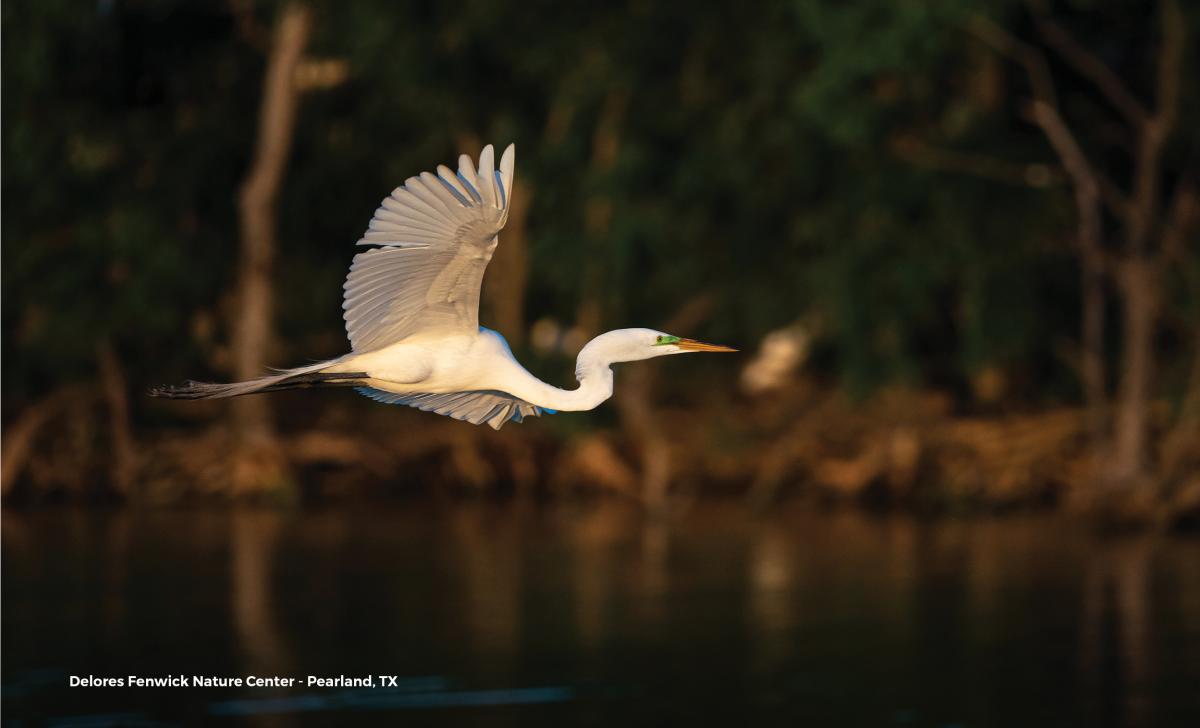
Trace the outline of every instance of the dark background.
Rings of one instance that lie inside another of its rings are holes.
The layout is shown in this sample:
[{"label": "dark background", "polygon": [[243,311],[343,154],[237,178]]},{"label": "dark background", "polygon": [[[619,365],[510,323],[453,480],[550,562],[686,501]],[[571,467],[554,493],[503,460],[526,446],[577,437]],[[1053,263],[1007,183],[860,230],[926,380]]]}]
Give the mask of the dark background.
[{"label": "dark background", "polygon": [[[114,712],[125,720],[201,720],[218,697],[68,692],[63,674],[132,671],[405,672],[422,721],[452,720],[428,700],[493,705],[451,714],[481,721],[611,721],[678,710],[881,724],[1163,724],[1198,711],[1190,688],[1200,676],[1193,530],[1200,519],[1200,96],[1196,96],[1200,18],[1193,2],[1074,1],[657,3],[164,2],[3,2],[3,425],[5,712],[25,721]],[[546,381],[569,386],[578,347],[603,330],[643,325],[738,347],[742,353],[619,366],[615,398],[594,411],[539,418],[494,431],[336,391],[295,391],[236,403],[151,400],[149,387],[190,378],[219,381],[344,354],[340,283],[377,201],[408,176],[509,141],[517,143],[516,207],[485,281],[480,322],[505,334],[518,358]],[[524,713],[487,690],[545,687],[550,714]],[[350,694],[264,720],[333,721]],[[658,677],[679,662],[692,664],[686,690]],[[884,666],[868,688],[854,675],[877,656]],[[347,626],[376,619],[381,608],[393,621],[375,631]],[[167,614],[203,629],[185,639]],[[162,593],[204,593],[194,607]]]},{"label": "dark background", "polygon": [[[407,177],[490,143],[518,145],[519,206],[485,282],[482,321],[503,333],[535,374],[567,384],[578,345],[604,329],[645,325],[740,347],[747,353],[623,368],[615,406],[526,425],[506,438],[371,405],[344,392],[279,396],[248,408],[274,408],[283,435],[358,427],[374,443],[419,427],[424,438],[465,439],[483,462],[536,441],[531,476],[495,465],[473,485],[555,490],[581,441],[630,473],[618,480],[633,491],[654,450],[676,449],[666,476],[736,491],[769,481],[768,491],[976,505],[1096,500],[1101,481],[1143,494],[1131,500],[1195,502],[1200,374],[1197,339],[1195,8],[1128,2],[765,2],[748,9],[727,4],[607,3],[584,8],[558,3],[321,3],[294,7],[306,26],[288,90],[296,111],[280,149],[279,178],[260,210],[276,231],[264,278],[273,309],[258,317],[243,300],[252,261],[237,199],[263,149],[264,75],[289,5],[227,2],[6,3],[4,11],[4,423],[21,443],[6,454],[5,494],[21,501],[186,498],[263,492],[362,494],[379,482],[298,444],[265,478],[223,479],[182,462],[165,441],[193,438],[192,448],[217,447],[203,432],[248,414],[227,405],[173,405],[144,398],[147,387],[190,377],[220,381],[236,375],[239,321],[260,320],[266,335],[254,338],[256,367],[288,366],[344,352],[339,290],[357,237],[380,198]],[[407,491],[444,457],[445,443],[427,444],[428,463],[383,455],[389,493]],[[864,458],[902,428],[905,453],[840,479],[827,464]],[[1038,434],[1037,444],[994,453],[980,439],[1011,441],[1013,417]],[[769,376],[739,385],[738,373],[775,352]],[[715,460],[691,469],[678,452],[712,453]],[[781,332],[782,349],[760,350],[768,333]],[[954,429],[972,417],[984,435]],[[333,482],[311,466],[341,467]]]}]

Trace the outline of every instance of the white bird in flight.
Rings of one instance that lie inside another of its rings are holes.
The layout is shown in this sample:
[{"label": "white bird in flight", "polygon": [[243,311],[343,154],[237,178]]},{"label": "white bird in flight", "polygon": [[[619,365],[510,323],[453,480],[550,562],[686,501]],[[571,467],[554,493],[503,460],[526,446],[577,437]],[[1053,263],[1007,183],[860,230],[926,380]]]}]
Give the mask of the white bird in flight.
[{"label": "white bird in flight", "polygon": [[730,352],[736,349],[683,338],[647,328],[620,329],[603,333],[586,344],[578,354],[576,369],[577,389],[563,390],[537,379],[516,360],[502,335],[478,324],[481,282],[508,216],[513,186],[515,148],[509,144],[496,170],[492,145],[483,148],[477,169],[469,155],[460,155],[458,173],[444,166],[411,178],[382,201],[358,245],[373,246],[355,256],[344,286],[344,317],[352,352],[341,357],[242,382],[224,384],[193,382],[153,389],[152,396],[189,399],[218,398],[312,386],[351,386],[378,402],[405,405],[498,429],[505,423],[548,412],[592,410],[613,394],[612,364],[691,352]]}]

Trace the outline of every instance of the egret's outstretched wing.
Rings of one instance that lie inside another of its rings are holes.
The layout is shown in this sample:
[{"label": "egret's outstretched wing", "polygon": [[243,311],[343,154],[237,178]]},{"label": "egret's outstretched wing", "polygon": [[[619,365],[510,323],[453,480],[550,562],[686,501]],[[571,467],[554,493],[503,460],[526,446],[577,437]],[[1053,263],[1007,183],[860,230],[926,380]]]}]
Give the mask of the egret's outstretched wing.
[{"label": "egret's outstretched wing", "polygon": [[520,422],[527,416],[539,416],[547,410],[498,391],[471,391],[441,394],[399,394],[368,387],[361,387],[356,390],[376,401],[387,404],[401,404],[463,420],[477,425],[485,422],[498,431],[509,420]]},{"label": "egret's outstretched wing", "polygon": [[507,221],[514,170],[514,145],[508,145],[496,170],[492,145],[487,145],[480,154],[478,171],[468,155],[460,156],[458,173],[439,165],[436,175],[426,172],[411,178],[382,201],[359,245],[381,246],[356,255],[345,283],[344,314],[348,337],[354,352],[373,351],[422,331],[475,333],[478,329],[478,304],[483,274],[497,244],[497,235]]}]

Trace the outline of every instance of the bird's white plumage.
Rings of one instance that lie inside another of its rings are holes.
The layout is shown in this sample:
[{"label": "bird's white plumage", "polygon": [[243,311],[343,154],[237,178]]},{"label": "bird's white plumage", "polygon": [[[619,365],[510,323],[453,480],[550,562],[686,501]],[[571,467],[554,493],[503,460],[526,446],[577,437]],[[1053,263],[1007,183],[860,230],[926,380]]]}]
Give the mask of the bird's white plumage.
[{"label": "bird's white plumage", "polygon": [[478,168],[470,157],[461,155],[457,172],[443,166],[409,179],[381,202],[358,245],[375,246],[355,256],[345,284],[344,315],[352,352],[339,358],[246,381],[227,384],[192,382],[156,390],[163,396],[182,398],[227,397],[303,386],[350,385],[375,401],[405,405],[498,429],[506,422],[547,412],[591,410],[613,394],[612,364],[692,351],[733,351],[647,329],[619,329],[595,337],[580,351],[575,372],[580,387],[567,391],[542,382],[520,366],[501,334],[479,327],[478,310],[482,279],[507,218],[513,192],[515,147],[506,148],[497,170],[490,144],[480,154]]},{"label": "bird's white plumage", "polygon": [[401,394],[373,388],[359,388],[360,393],[378,402],[389,404],[401,404],[444,415],[478,425],[486,423],[498,430],[502,425],[510,420],[520,422],[527,416],[540,416],[545,409],[498,391],[473,391],[438,394]]},{"label": "bird's white plumage", "polygon": [[478,170],[467,155],[461,155],[457,174],[442,165],[436,175],[426,172],[411,178],[382,202],[358,244],[380,246],[355,255],[344,289],[344,317],[353,352],[370,352],[419,333],[470,333],[478,330],[479,293],[484,272],[497,243],[497,235],[507,221],[515,155],[512,144],[505,150],[498,170],[494,165],[494,154],[490,144],[481,152]]}]

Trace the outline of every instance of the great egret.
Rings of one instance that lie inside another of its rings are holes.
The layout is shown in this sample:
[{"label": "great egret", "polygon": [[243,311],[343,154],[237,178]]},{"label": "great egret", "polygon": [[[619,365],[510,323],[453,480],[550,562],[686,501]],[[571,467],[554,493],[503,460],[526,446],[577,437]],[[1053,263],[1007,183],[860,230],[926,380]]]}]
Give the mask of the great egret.
[{"label": "great egret", "polygon": [[542,382],[521,366],[500,334],[478,325],[481,280],[509,215],[516,149],[510,143],[496,168],[491,144],[480,152],[478,170],[469,156],[461,154],[457,173],[444,166],[411,178],[382,201],[358,245],[374,246],[355,255],[344,288],[344,317],[352,352],[342,357],[242,382],[224,384],[193,382],[153,389],[154,396],[189,399],[218,398],[312,386],[351,386],[378,402],[406,405],[498,429],[506,422],[549,412],[591,410],[613,395],[612,364],[691,352],[728,352],[736,350],[644,328],[619,329],[602,334],[588,342],[578,354],[576,372],[579,388],[567,391]]}]

